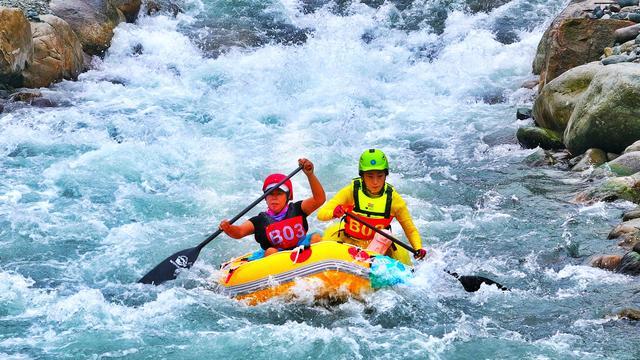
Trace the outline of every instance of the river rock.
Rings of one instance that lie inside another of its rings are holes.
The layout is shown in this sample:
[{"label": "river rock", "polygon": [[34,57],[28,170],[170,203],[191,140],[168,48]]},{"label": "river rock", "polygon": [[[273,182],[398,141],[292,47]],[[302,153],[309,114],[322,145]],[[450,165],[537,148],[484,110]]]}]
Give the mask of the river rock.
[{"label": "river rock", "polygon": [[593,267],[609,270],[614,271],[619,264],[622,258],[622,255],[601,255],[596,257],[591,261],[590,265]]},{"label": "river rock", "polygon": [[638,6],[626,6],[621,8],[620,12],[629,12],[631,13],[640,12],[640,7]]},{"label": "river rock", "polygon": [[635,210],[630,210],[624,213],[622,217],[623,221],[626,221],[634,219],[640,218],[640,209],[633,209]]},{"label": "river rock", "polygon": [[580,160],[571,170],[574,171],[583,171],[588,169],[592,167],[596,167],[602,165],[608,160],[605,152],[599,149],[592,148],[587,150]]},{"label": "river rock", "polygon": [[141,0],[108,0],[119,10],[120,10],[125,17],[127,22],[131,23],[135,22],[138,16],[141,6]]},{"label": "river rock", "polygon": [[617,0],[616,3],[622,7],[635,6],[637,6],[639,2],[639,0]]},{"label": "river rock", "polygon": [[625,149],[623,153],[626,153],[640,151],[640,140],[637,141],[630,145],[626,148]]},{"label": "river rock", "polygon": [[528,127],[522,127],[517,130],[516,136],[520,144],[525,148],[535,148],[539,146],[540,148],[548,150],[555,149],[560,149],[564,148],[564,144],[562,142],[562,138],[561,134],[552,130],[539,127],[530,126]]},{"label": "river rock", "polygon": [[640,152],[635,151],[623,154],[617,158],[607,163],[612,173],[619,176],[625,176],[633,174],[640,171]]},{"label": "river rock", "polygon": [[608,65],[626,62],[630,62],[638,58],[634,55],[621,54],[619,55],[614,55],[607,57],[600,62],[604,65]]},{"label": "river rock", "polygon": [[518,120],[522,120],[527,119],[532,117],[532,109],[528,108],[518,108],[516,112],[516,117]]},{"label": "river rock", "polygon": [[33,99],[38,98],[42,96],[41,92],[37,90],[32,90],[26,89],[17,92],[11,95],[9,99],[14,102],[21,102],[30,103]]},{"label": "river rock", "polygon": [[637,203],[640,202],[640,174],[638,173],[632,175],[623,177],[615,177],[605,178],[605,180],[589,189],[580,193],[574,198],[574,202],[581,203],[590,203],[596,201],[614,201],[620,199],[626,200]]},{"label": "river rock", "polygon": [[630,249],[634,247],[636,244],[640,243],[640,234],[638,233],[632,233],[630,234],[626,234],[621,236],[618,241],[617,245],[621,247],[626,249]]},{"label": "river rock", "polygon": [[33,64],[23,72],[24,78],[24,86],[32,88],[48,86],[52,83],[65,79],[76,79],[83,69],[84,65],[82,46],[76,35],[67,22],[53,15],[40,15],[40,23],[32,23],[32,27],[34,50],[34,57]]},{"label": "river rock", "polygon": [[620,51],[622,52],[629,53],[629,54],[633,53],[637,46],[635,42],[635,38],[633,39],[628,41],[620,45]]},{"label": "river rock", "polygon": [[153,0],[149,0],[145,2],[146,10],[147,15],[151,16],[155,15],[159,13],[165,13],[170,14],[175,18],[179,13],[183,13],[184,11],[183,9],[172,1]]},{"label": "river rock", "polygon": [[598,1],[590,0],[573,0],[555,19],[543,35],[538,46],[533,65],[533,74],[540,74],[540,83],[539,92],[543,89],[545,85],[566,71],[577,66],[598,60],[604,48],[613,44],[614,40],[614,31],[635,24],[629,20],[603,19],[597,21],[584,17],[598,6]]},{"label": "river rock", "polygon": [[608,236],[608,239],[614,239],[623,236],[633,235],[637,234],[640,229],[640,219],[631,219],[633,220],[626,221],[622,223],[617,225],[614,229],[611,230]]},{"label": "river rock", "polygon": [[30,105],[36,107],[55,107],[57,106],[54,102],[49,99],[41,97],[37,97],[39,98],[35,98],[30,101]]},{"label": "river rock", "polygon": [[620,153],[628,146],[640,139],[640,65],[633,63],[621,63],[602,67],[594,76],[587,89],[576,104],[564,134],[564,142],[570,152],[575,155],[579,154],[590,148],[599,148],[607,152]]},{"label": "river rock", "polygon": [[632,250],[624,255],[615,270],[616,272],[625,274],[630,275],[640,275],[640,243],[636,243]]},{"label": "river rock", "polygon": [[16,8],[12,8],[0,7],[0,41],[0,83],[7,83],[13,86],[20,86],[21,80],[21,74],[25,67],[33,60],[33,49],[31,27],[29,22],[22,11]]},{"label": "river rock", "polygon": [[630,320],[640,320],[640,310],[631,308],[627,308],[620,311],[618,314],[619,317],[624,318]]},{"label": "river rock", "polygon": [[488,12],[509,2],[509,0],[467,0],[465,2],[467,6],[471,13]]},{"label": "river rock", "polygon": [[107,0],[52,0],[49,4],[53,14],[67,21],[78,37],[82,45],[85,52],[90,55],[102,55],[108,48],[113,35],[113,30],[120,22],[124,22],[125,18],[121,11],[119,10]]},{"label": "river rock", "polygon": [[564,73],[547,84],[542,90],[534,102],[533,112],[533,116],[537,125],[546,128],[561,132],[565,130],[575,106],[589,86],[593,78],[604,66],[598,62],[593,62],[588,64],[579,66]]},{"label": "river rock", "polygon": [[615,42],[619,43],[623,43],[627,41],[635,39],[640,33],[640,24],[636,24],[617,29],[614,33],[614,38]]}]

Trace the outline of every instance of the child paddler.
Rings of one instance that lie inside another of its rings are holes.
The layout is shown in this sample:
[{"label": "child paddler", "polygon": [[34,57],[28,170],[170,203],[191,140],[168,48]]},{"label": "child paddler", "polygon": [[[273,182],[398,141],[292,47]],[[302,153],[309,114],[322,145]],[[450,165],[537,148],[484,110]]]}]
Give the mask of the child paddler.
[{"label": "child paddler", "polygon": [[[261,250],[255,252],[249,259],[253,260],[273,254],[279,251],[292,249],[302,245],[307,246],[322,239],[319,233],[308,234],[308,228],[307,217],[322,205],[327,200],[323,187],[314,173],[314,165],[310,160],[303,158],[297,160],[307,178],[313,196],[301,201],[293,202],[293,191],[292,182],[288,180],[268,194],[265,199],[267,206],[266,210],[251,218],[240,225],[232,225],[225,218],[218,227],[226,234],[235,239],[239,239],[254,233],[255,240],[261,245]],[[287,177],[282,174],[270,174],[264,181],[262,189],[264,193],[273,188],[281,181]]]},{"label": "child paddler", "polygon": [[[427,251],[423,249],[420,235],[414,224],[405,202],[395,189],[390,184],[386,183],[386,178],[389,172],[389,166],[387,158],[381,150],[369,149],[362,153],[359,162],[359,177],[352,180],[350,184],[343,188],[319,210],[317,216],[319,220],[324,221],[335,219],[341,219],[341,221],[328,227],[324,234],[323,239],[341,241],[366,248],[376,233],[352,218],[344,216],[346,211],[350,211],[372,225],[382,229],[390,229],[390,225],[393,219],[397,219],[410,243],[417,253],[413,256],[417,259],[423,259]],[[393,244],[385,254],[405,264],[410,265],[411,261],[408,251]]]}]

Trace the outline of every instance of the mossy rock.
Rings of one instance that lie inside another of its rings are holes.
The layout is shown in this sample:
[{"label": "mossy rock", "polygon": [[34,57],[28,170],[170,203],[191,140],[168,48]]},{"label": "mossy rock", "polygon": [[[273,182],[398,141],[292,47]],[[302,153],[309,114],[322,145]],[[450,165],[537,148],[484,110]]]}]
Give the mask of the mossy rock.
[{"label": "mossy rock", "polygon": [[588,88],[582,95],[580,100],[575,106],[564,134],[564,143],[572,154],[578,155],[590,148],[599,148],[607,152],[620,153],[640,138],[640,65],[632,63],[624,63],[605,66],[595,75]]},{"label": "mossy rock", "polygon": [[553,130],[537,127],[529,126],[531,127],[523,127],[518,129],[516,135],[519,143],[526,148],[534,148],[539,147],[546,150],[564,149],[564,146],[561,134]]},{"label": "mossy rock", "polygon": [[640,203],[640,174],[637,173],[629,176],[609,178],[592,188],[577,195],[574,201],[578,202],[609,201],[614,201],[620,199],[630,201],[636,203]]},{"label": "mossy rock", "polygon": [[640,152],[636,151],[632,151],[624,154],[609,162],[608,163],[609,168],[615,175],[622,176],[626,176],[631,175],[640,171]]}]

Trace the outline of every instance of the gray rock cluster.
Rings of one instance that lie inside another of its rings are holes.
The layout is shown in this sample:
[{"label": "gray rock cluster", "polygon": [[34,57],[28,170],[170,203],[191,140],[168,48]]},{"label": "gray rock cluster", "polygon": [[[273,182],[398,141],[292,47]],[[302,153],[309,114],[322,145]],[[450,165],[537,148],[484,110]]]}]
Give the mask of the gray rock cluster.
[{"label": "gray rock cluster", "polygon": [[27,16],[30,20],[37,20],[38,15],[50,14],[49,4],[49,0],[0,0],[0,7],[18,8],[24,11]]},{"label": "gray rock cluster", "polygon": [[600,2],[597,6],[594,7],[590,16],[593,19],[608,19],[629,20],[640,24],[640,7],[638,7],[638,0],[618,0],[616,1],[612,1],[608,3],[604,2]]}]

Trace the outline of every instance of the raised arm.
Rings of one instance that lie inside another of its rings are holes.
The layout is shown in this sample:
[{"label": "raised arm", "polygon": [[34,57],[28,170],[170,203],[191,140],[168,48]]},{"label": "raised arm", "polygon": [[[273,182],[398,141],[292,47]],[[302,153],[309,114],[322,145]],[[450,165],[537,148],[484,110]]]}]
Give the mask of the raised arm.
[{"label": "raised arm", "polygon": [[309,160],[304,158],[298,159],[299,166],[303,167],[303,171],[307,177],[309,182],[310,187],[312,192],[312,196],[302,201],[301,207],[305,214],[309,215],[321,206],[326,201],[326,197],[325,192],[320,182],[314,173],[314,167],[313,163]]}]

